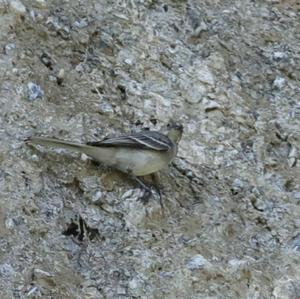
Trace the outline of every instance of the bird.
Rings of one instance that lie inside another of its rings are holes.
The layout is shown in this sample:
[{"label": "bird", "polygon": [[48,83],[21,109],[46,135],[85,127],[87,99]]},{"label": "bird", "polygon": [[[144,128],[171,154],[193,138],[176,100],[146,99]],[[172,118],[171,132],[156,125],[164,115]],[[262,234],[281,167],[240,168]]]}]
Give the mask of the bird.
[{"label": "bird", "polygon": [[[147,202],[152,193],[151,190],[139,177],[154,174],[167,167],[173,161],[177,154],[178,148],[178,144],[182,136],[183,130],[182,124],[172,122],[167,125],[168,131],[166,135],[158,131],[146,130],[138,132],[133,132],[114,137],[108,136],[99,141],[89,142],[84,144],[52,138],[44,137],[31,137],[26,140],[26,144],[32,144],[36,145],[49,146],[55,148],[61,148],[71,150],[85,154],[98,162],[127,174],[140,185],[144,192],[140,199],[145,203]],[[161,197],[159,189],[157,189],[160,197]]]}]

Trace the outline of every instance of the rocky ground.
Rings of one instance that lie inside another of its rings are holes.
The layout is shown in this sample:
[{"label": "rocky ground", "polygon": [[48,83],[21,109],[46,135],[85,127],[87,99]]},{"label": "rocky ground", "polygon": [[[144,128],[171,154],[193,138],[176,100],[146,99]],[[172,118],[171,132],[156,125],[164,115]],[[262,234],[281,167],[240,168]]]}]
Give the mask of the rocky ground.
[{"label": "rocky ground", "polygon": [[[223,299],[233,298],[262,299],[300,299],[300,175],[299,171],[300,109],[300,28],[299,24],[300,6],[298,1],[271,0],[261,1],[236,0],[182,1],[42,0],[0,0],[0,220],[0,298],[150,298]],[[164,211],[155,197],[145,206],[137,200],[141,191],[126,176],[92,163],[86,156],[70,152],[29,146],[23,143],[28,136],[41,135],[82,142],[98,140],[107,135],[149,128],[163,131],[170,118],[182,121],[185,128],[177,159],[169,169],[161,172]],[[77,218],[82,220],[91,235],[79,239],[71,229]]]}]

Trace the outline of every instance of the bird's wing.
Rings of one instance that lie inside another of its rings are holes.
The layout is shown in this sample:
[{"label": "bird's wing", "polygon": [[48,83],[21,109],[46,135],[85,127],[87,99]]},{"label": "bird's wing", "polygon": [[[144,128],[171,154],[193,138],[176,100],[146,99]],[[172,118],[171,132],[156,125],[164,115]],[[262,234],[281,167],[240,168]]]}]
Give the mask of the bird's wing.
[{"label": "bird's wing", "polygon": [[160,151],[169,151],[172,147],[172,141],[166,136],[158,132],[154,131],[142,131],[144,132],[135,133],[124,135],[117,137],[107,137],[100,141],[96,142],[90,142],[86,144],[89,145],[103,147],[128,147],[144,149],[150,149]]}]

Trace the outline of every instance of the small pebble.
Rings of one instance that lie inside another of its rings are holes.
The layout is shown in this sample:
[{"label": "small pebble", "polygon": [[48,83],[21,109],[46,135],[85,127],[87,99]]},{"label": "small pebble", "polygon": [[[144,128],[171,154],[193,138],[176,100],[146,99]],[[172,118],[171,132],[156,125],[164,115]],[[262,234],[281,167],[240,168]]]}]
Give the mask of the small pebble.
[{"label": "small pebble", "polygon": [[3,278],[12,276],[14,273],[14,269],[11,265],[6,263],[2,263],[1,265],[0,263],[0,275],[2,278],[3,280]]},{"label": "small pebble", "polygon": [[273,87],[277,89],[282,89],[284,87],[285,83],[285,79],[282,77],[277,76],[273,82]]},{"label": "small pebble", "polygon": [[6,55],[10,55],[15,49],[16,47],[15,43],[8,43],[10,44],[6,44],[4,48],[4,51]]},{"label": "small pebble", "polygon": [[202,269],[206,266],[210,264],[209,263],[202,255],[198,254],[188,260],[186,264],[187,268],[191,270],[197,270]]},{"label": "small pebble", "polygon": [[53,69],[52,60],[49,54],[44,52],[43,52],[40,58],[41,62],[48,68],[51,70]]},{"label": "small pebble", "polygon": [[101,191],[97,191],[94,195],[93,193],[92,200],[91,198],[92,203],[97,204],[95,203],[99,203],[101,199],[103,194],[102,193]]},{"label": "small pebble", "polygon": [[[295,203],[298,204],[300,204],[300,191],[297,191],[293,193],[293,198],[295,199]],[[299,223],[300,226],[300,219],[298,219]]]},{"label": "small pebble", "polygon": [[13,12],[19,15],[25,15],[26,11],[26,8],[22,2],[17,0],[13,0],[9,2],[9,6],[12,12]]},{"label": "small pebble", "polygon": [[36,268],[34,268],[33,272],[35,279],[42,279],[46,277],[53,277],[54,275],[50,273],[40,269]]},{"label": "small pebble", "polygon": [[293,251],[300,251],[300,235],[299,235],[293,240],[292,247]]},{"label": "small pebble", "polygon": [[222,109],[221,108],[221,107],[217,102],[213,100],[209,100],[205,98],[203,101],[204,109],[206,113],[216,110]]},{"label": "small pebble", "polygon": [[15,227],[15,223],[12,218],[7,218],[5,221],[5,227],[8,229],[13,229]]},{"label": "small pebble", "polygon": [[45,0],[34,0],[33,3],[34,1],[34,6],[35,6],[39,8],[43,8],[47,7],[47,1]]},{"label": "small pebble", "polygon": [[86,155],[84,154],[81,154],[81,160],[83,161],[87,161],[91,159]]},{"label": "small pebble", "polygon": [[48,76],[49,81],[53,82],[57,82],[57,77],[53,75],[49,75],[49,78]]},{"label": "small pebble", "polygon": [[300,200],[300,191],[298,191],[294,193],[294,196],[295,198]]},{"label": "small pebble", "polygon": [[31,156],[31,160],[37,162],[35,161],[39,161],[39,156],[38,156],[34,154],[34,155]]},{"label": "small pebble", "polygon": [[88,26],[88,22],[86,18],[84,18],[78,21],[75,21],[73,25],[78,28],[80,28],[80,29]]},{"label": "small pebble", "polygon": [[35,287],[32,287],[29,291],[26,296],[28,298],[36,298],[41,296],[41,294],[39,288],[37,286],[33,286]]},{"label": "small pebble", "polygon": [[117,289],[117,294],[120,295],[126,295],[127,293],[127,291],[125,287],[119,286]]},{"label": "small pebble", "polygon": [[114,110],[111,104],[109,103],[103,103],[99,105],[99,112],[103,114],[109,114],[114,113]]},{"label": "small pebble", "polygon": [[205,22],[201,22],[201,24],[193,31],[192,36],[193,37],[200,37],[202,32],[208,31],[208,27]]},{"label": "small pebble", "polygon": [[129,58],[125,59],[124,62],[128,65],[132,65],[133,64],[133,60]]},{"label": "small pebble", "polygon": [[38,98],[42,98],[44,94],[44,92],[39,85],[38,85],[34,83],[30,82],[27,84],[28,90],[28,99],[31,101],[33,101],[37,99]]},{"label": "small pebble", "polygon": [[273,55],[273,60],[278,61],[283,60],[288,58],[288,56],[285,52],[281,52],[277,51],[278,52],[274,52]]},{"label": "small pebble", "polygon": [[60,69],[60,70],[57,76],[57,84],[60,85],[62,84],[65,77],[65,73],[64,69]]}]

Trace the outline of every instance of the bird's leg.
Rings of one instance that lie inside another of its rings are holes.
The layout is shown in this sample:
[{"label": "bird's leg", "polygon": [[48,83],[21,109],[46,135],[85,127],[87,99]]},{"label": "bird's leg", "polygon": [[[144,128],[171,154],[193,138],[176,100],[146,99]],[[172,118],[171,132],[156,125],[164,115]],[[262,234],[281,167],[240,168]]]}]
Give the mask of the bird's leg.
[{"label": "bird's leg", "polygon": [[133,179],[142,187],[143,191],[144,191],[142,196],[138,199],[145,204],[147,204],[149,201],[149,199],[152,194],[152,192],[150,188],[140,179],[138,177],[132,176]]},{"label": "bird's leg", "polygon": [[152,185],[153,187],[160,197],[161,197],[161,192],[160,190],[161,186],[159,182],[159,180],[160,178],[158,173],[152,173],[151,175],[151,179],[153,183]]},{"label": "bird's leg", "polygon": [[153,183],[152,185],[155,190],[159,196],[160,206],[161,204],[162,210],[163,208],[162,197],[160,189],[159,178],[159,174],[157,173],[153,173],[152,172],[151,177]]},{"label": "bird's leg", "polygon": [[[151,188],[144,183],[141,179],[136,176],[133,175],[131,171],[127,171],[127,172],[133,180],[137,182],[141,187],[142,191],[143,189],[143,195],[137,200],[144,202],[142,203],[147,204],[149,201],[150,196],[151,198],[152,192]],[[155,184],[150,185],[155,189],[155,190],[159,196],[159,199],[161,207],[163,208],[163,207],[160,189],[159,188],[158,180],[159,178],[157,174],[152,174],[151,177]]]},{"label": "bird's leg", "polygon": [[[140,179],[138,177],[132,176],[132,178],[136,181],[137,181],[144,191],[143,195],[138,199],[145,204],[149,203],[149,199],[152,194],[152,191],[150,187],[149,187]],[[158,181],[159,177],[157,174],[153,174],[152,173],[151,178],[154,183],[152,186],[155,190],[159,196],[159,202],[161,206],[162,210],[164,210],[163,202],[162,201],[162,197],[159,186]]]},{"label": "bird's leg", "polygon": [[133,175],[131,170],[127,170],[127,172],[133,180],[137,182],[141,187],[143,191],[143,194],[138,200],[142,201],[145,204],[149,202],[149,199],[152,194],[152,193],[151,189],[147,186],[146,185],[142,180],[137,177]]}]

